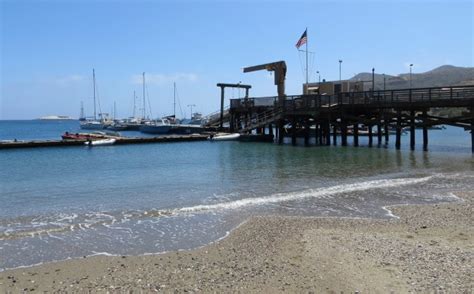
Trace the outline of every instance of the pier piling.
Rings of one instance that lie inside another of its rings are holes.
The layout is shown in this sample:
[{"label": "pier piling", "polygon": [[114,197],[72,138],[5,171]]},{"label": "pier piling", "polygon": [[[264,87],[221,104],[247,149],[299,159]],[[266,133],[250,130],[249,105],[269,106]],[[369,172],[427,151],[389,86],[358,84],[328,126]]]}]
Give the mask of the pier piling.
[{"label": "pier piling", "polygon": [[412,109],[412,111],[410,111],[410,149],[413,150],[415,149],[415,113]]},{"label": "pier piling", "polygon": [[401,111],[398,110],[397,113],[396,131],[396,141],[395,145],[397,150],[399,150],[401,146]]},{"label": "pier piling", "polygon": [[368,128],[369,143],[369,147],[372,147],[373,143],[373,138],[372,125],[369,125]]},{"label": "pier piling", "polygon": [[428,134],[427,117],[427,111],[425,110],[423,110],[423,146],[423,150],[426,151],[428,150]]},{"label": "pier piling", "polygon": [[354,146],[357,147],[359,146],[359,124],[357,123],[353,125],[353,134],[354,142]]}]

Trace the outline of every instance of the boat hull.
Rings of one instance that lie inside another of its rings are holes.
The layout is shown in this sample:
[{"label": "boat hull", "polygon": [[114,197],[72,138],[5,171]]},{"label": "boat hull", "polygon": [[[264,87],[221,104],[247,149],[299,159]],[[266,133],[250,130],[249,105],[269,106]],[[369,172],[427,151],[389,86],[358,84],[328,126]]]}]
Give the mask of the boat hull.
[{"label": "boat hull", "polygon": [[140,131],[144,133],[153,134],[187,134],[200,133],[204,131],[204,128],[200,126],[184,125],[160,125],[156,126],[152,125],[144,125],[140,127]]},{"label": "boat hull", "polygon": [[223,141],[238,140],[240,136],[240,134],[236,133],[232,134],[220,135],[218,135],[208,138],[212,141]]},{"label": "boat hull", "polygon": [[83,144],[90,146],[98,146],[109,145],[113,145],[116,141],[116,139],[101,139],[103,140],[100,140],[88,141]]},{"label": "boat hull", "polygon": [[101,130],[106,128],[106,125],[105,125],[101,123],[89,123],[85,122],[87,123],[81,123],[80,127],[81,129],[94,130]]}]

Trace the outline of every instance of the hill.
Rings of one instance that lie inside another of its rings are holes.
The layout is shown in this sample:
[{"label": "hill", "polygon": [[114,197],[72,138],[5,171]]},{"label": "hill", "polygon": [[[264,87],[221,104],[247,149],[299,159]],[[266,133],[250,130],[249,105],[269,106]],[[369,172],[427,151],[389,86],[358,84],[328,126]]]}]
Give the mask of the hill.
[{"label": "hill", "polygon": [[[412,73],[412,88],[432,87],[436,87],[456,85],[474,85],[474,67],[458,67],[450,65],[444,65],[423,73]],[[392,89],[409,88],[410,84],[409,80],[410,76],[409,73],[402,73],[397,76],[385,75],[386,83],[386,89]],[[367,81],[366,85],[369,87],[372,80],[372,73],[363,72],[365,73],[360,73],[351,78],[351,80],[356,80]],[[375,74],[375,90],[383,90],[383,74]]]}]

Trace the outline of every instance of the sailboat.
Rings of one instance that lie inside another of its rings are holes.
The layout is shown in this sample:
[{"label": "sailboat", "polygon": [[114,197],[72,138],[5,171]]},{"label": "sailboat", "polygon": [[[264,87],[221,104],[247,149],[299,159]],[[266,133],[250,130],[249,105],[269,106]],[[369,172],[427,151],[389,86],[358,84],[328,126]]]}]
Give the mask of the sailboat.
[{"label": "sailboat", "polygon": [[191,124],[180,124],[176,117],[176,83],[174,83],[174,95],[173,93],[174,108],[173,115],[168,116],[156,121],[142,125],[140,128],[140,132],[151,134],[187,134],[200,133],[204,131],[204,129],[201,125]]},{"label": "sailboat", "polygon": [[113,121],[109,119],[108,114],[106,113],[99,113],[98,115],[99,119],[97,119],[96,106],[96,86],[95,69],[93,69],[93,93],[94,111],[94,115],[93,119],[87,119],[80,121],[80,125],[81,129],[104,129],[108,126],[111,125]]}]

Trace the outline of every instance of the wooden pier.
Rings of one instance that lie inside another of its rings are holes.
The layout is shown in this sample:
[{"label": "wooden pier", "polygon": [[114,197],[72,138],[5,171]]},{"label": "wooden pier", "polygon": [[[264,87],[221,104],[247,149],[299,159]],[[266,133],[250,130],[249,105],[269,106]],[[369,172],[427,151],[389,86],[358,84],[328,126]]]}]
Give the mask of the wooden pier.
[{"label": "wooden pier", "polygon": [[[175,135],[155,137],[124,137],[116,138],[116,141],[114,145],[137,144],[154,143],[180,142],[201,141],[207,140],[208,135],[199,135]],[[0,143],[0,149],[24,148],[45,147],[56,147],[79,146],[85,146],[84,144],[87,140],[35,140],[31,141],[18,141],[4,142]]]},{"label": "wooden pier", "polygon": [[[358,146],[361,127],[365,127],[369,141],[369,146],[374,146],[374,139],[379,146],[389,141],[389,132],[395,132],[395,143],[396,149],[401,149],[401,136],[404,129],[409,129],[410,148],[415,150],[415,128],[423,128],[422,150],[427,150],[429,140],[428,131],[430,127],[437,125],[449,125],[463,128],[471,138],[472,144],[472,150],[474,154],[474,86],[447,86],[445,87],[419,88],[378,91],[342,92],[332,95],[323,95],[319,94],[287,96],[279,89],[279,96],[253,98],[231,99],[230,108],[225,117],[231,131],[235,131],[245,134],[250,133],[275,135],[276,141],[282,144],[284,136],[290,136],[292,143],[296,144],[296,137],[302,134],[305,144],[309,144],[310,137],[315,137],[317,144],[324,145],[337,145],[340,137],[340,144],[344,146],[348,144],[347,138],[350,133],[353,137],[353,145]],[[461,110],[458,116],[449,118],[431,115],[429,111],[435,108],[456,108]]]}]

